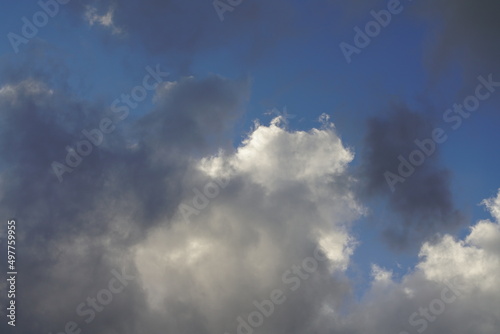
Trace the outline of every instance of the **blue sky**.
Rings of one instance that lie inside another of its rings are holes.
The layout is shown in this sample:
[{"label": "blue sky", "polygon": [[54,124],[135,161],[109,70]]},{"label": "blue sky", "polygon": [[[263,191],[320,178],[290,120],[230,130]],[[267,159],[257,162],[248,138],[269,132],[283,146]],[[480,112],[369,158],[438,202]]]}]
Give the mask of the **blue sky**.
[{"label": "blue sky", "polygon": [[[196,1],[189,4],[178,1],[71,1],[67,4],[41,0],[59,8],[27,43],[13,46],[7,34],[23,35],[23,16],[33,23],[33,15],[42,10],[36,1],[4,4],[0,17],[4,38],[0,46],[2,117],[2,141],[19,132],[17,141],[2,144],[4,191],[16,194],[2,204],[1,212],[26,226],[19,238],[35,244],[20,247],[26,263],[37,264],[30,271],[42,278],[40,282],[20,281],[33,287],[21,292],[27,318],[40,320],[40,330],[56,329],[66,322],[55,315],[99,287],[70,274],[64,263],[83,261],[81,275],[94,272],[96,282],[104,283],[110,268],[126,263],[143,283],[94,323],[91,332],[104,332],[109,322],[155,332],[168,317],[145,324],[146,315],[170,311],[193,322],[163,323],[169,331],[214,333],[228,327],[222,324],[234,320],[233,308],[247,310],[245,289],[259,296],[274,283],[270,269],[254,277],[262,286],[237,278],[242,286],[229,284],[230,295],[221,294],[219,311],[206,312],[201,301],[159,289],[160,303],[150,295],[169,271],[157,272],[138,262],[154,252],[165,252],[164,259],[181,251],[162,246],[161,241],[184,244],[186,253],[193,244],[207,250],[207,263],[226,274],[233,271],[212,260],[220,252],[247,259],[263,255],[262,263],[241,261],[240,266],[282,269],[286,264],[302,259],[312,244],[335,240],[344,247],[338,258],[349,258],[344,270],[330,269],[330,281],[321,280],[317,292],[308,297],[304,291],[292,298],[299,307],[318,305],[350,314],[346,319],[321,318],[314,310],[287,327],[299,313],[290,305],[262,331],[363,333],[363,327],[373,326],[375,332],[402,331],[401,325],[371,308],[369,303],[391,303],[409,311],[410,305],[393,296],[420,286],[424,297],[435,294],[430,267],[433,255],[443,251],[447,235],[458,240],[476,240],[470,227],[495,215],[495,206],[479,205],[485,199],[494,198],[500,186],[500,158],[497,154],[500,90],[492,92],[454,131],[444,117],[447,110],[476,92],[478,77],[500,79],[496,38],[498,5],[492,0],[476,6],[464,0],[418,1],[293,1],[240,1],[221,21],[211,1]],[[191,200],[192,190],[225,173],[233,174],[233,181],[194,219],[209,226],[201,237],[208,245],[223,244],[225,251],[190,240],[200,232],[185,230],[179,222],[180,204]],[[65,160],[65,147],[83,139],[80,130],[95,127],[106,116],[114,120],[116,127],[80,165],[67,167],[63,183],[55,177],[54,159]],[[431,138],[435,128],[442,128],[448,137],[405,183],[398,184],[392,193],[383,171],[397,172],[399,154],[407,158],[418,139]],[[148,67],[159,67],[169,75],[120,123],[113,118],[111,103],[142,83]],[[394,2],[402,10],[363,48],[348,61],[340,43],[356,46],[356,29],[374,21],[372,11],[387,13]],[[43,279],[50,279],[43,265],[62,275],[60,284],[81,291],[67,299],[54,291],[56,306],[41,317],[26,301],[33,300],[42,309]],[[176,290],[188,280],[212,290],[224,284],[187,260],[177,265]],[[64,250],[68,241],[81,247],[59,263],[50,249]],[[427,332],[456,330],[446,317]],[[106,255],[101,264],[87,242],[98,235],[95,247]],[[375,300],[381,283],[392,287],[386,300]],[[134,299],[150,310],[138,312],[123,305]],[[351,324],[363,313],[374,315],[363,325]],[[268,225],[249,230],[258,219],[269,219]],[[37,261],[34,255],[46,245],[49,250]],[[22,333],[32,333],[36,328],[22,323]],[[275,248],[288,251],[281,256],[268,254]],[[474,327],[475,332],[489,333],[490,327]],[[299,217],[309,221],[306,228],[295,221]],[[332,139],[326,143],[311,128]],[[224,259],[238,270],[242,269],[230,258]],[[319,121],[320,115],[330,116],[326,124]],[[326,292],[340,295],[325,301]],[[131,318],[121,322],[119,310]],[[284,111],[291,116],[277,124]],[[498,325],[500,317],[494,313],[492,323]],[[204,158],[215,163],[205,169]],[[350,254],[348,240],[356,240]],[[474,247],[490,249],[479,241]],[[122,249],[128,256],[115,256]],[[128,222],[121,225],[112,216]],[[104,209],[94,199],[102,199]],[[333,145],[339,139],[343,148]]]}]

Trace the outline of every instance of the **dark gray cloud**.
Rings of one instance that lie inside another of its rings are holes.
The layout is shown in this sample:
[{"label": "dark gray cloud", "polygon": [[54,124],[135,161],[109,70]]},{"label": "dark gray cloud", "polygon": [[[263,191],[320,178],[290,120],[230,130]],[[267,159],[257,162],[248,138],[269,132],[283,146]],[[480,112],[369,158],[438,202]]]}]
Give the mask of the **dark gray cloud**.
[{"label": "dark gray cloud", "polygon": [[[394,192],[391,188],[392,177],[400,177],[398,170],[401,164],[400,156],[410,162],[410,154],[416,150],[422,151],[414,140],[422,141],[431,138],[435,128],[429,118],[424,115],[412,111],[403,105],[399,105],[385,115],[371,118],[368,122],[368,132],[365,138],[365,150],[363,154],[362,177],[365,183],[361,190],[364,196],[384,195],[388,197],[389,207],[398,215],[386,223],[384,235],[391,246],[401,249],[419,247],[422,241],[427,239],[440,232],[453,232],[464,222],[460,213],[454,206],[451,189],[451,172],[439,165],[439,143],[434,143],[435,151],[429,155],[421,155],[426,158],[422,165],[413,167],[415,171],[408,176],[403,175],[401,182],[397,181],[392,182]],[[388,172],[392,173],[388,181]]]},{"label": "dark gray cloud", "polygon": [[77,16],[78,22],[84,19],[90,8],[94,8],[97,15],[105,15],[112,9],[113,23],[122,33],[113,35],[113,29],[94,22],[95,29],[102,29],[106,43],[124,43],[129,46],[138,46],[153,54],[169,55],[167,61],[186,70],[195,54],[199,55],[217,49],[229,50],[230,46],[236,46],[239,51],[234,54],[234,58],[245,64],[253,63],[263,55],[264,51],[275,47],[283,38],[292,36],[299,31],[294,22],[294,17],[297,13],[294,4],[283,0],[273,1],[244,1],[224,13],[224,21],[221,22],[212,1],[199,0],[188,2],[180,0],[149,0],[140,2],[134,1],[93,0],[89,1],[71,1],[67,7]]},{"label": "dark gray cloud", "polygon": [[463,0],[456,1],[450,0],[442,0],[430,2],[421,2],[416,4],[415,9],[416,13],[431,23],[433,34],[429,38],[431,47],[426,59],[430,72],[434,76],[444,74],[451,64],[459,64],[464,71],[466,83],[473,82],[478,75],[497,71],[500,54],[500,47],[497,41],[500,28],[500,22],[497,14],[500,10],[500,4],[494,0],[485,0],[478,2]]},{"label": "dark gray cloud", "polygon": [[[84,138],[81,131],[96,128],[103,117],[116,118],[107,106],[82,100],[75,96],[64,82],[64,70],[51,72],[52,68],[27,70],[33,63],[26,63],[19,70],[8,68],[0,92],[0,153],[3,157],[1,178],[2,192],[0,210],[3,217],[15,217],[18,222],[18,271],[24,274],[18,276],[19,330],[24,333],[61,331],[68,320],[82,320],[74,313],[77,305],[107,286],[112,277],[111,270],[134,272],[134,265],[130,257],[130,248],[142,240],[150,228],[161,223],[168,225],[182,198],[192,196],[184,192],[183,184],[187,178],[193,182],[201,177],[192,164],[192,160],[202,154],[216,153],[219,147],[231,140],[230,124],[236,121],[241,113],[248,95],[248,80],[233,81],[214,76],[202,80],[184,79],[168,93],[158,88],[155,109],[137,121],[117,123],[115,132],[105,135],[103,144],[93,149],[72,172],[63,174],[63,182],[59,182],[51,167],[53,161],[64,163],[67,146],[73,146]],[[136,325],[142,321],[145,300],[139,284],[135,281],[130,283],[126,293],[117,295],[111,311],[105,311],[92,324],[95,333],[108,331],[111,324],[122,333],[137,333]],[[2,289],[2,298],[7,294]]]},{"label": "dark gray cloud", "polygon": [[[425,27],[423,61],[430,79],[430,89],[435,90],[436,82],[448,75],[451,68],[457,66],[462,70],[462,89],[466,89],[475,83],[477,76],[495,72],[498,77],[498,64],[500,57],[500,47],[497,41],[497,36],[500,29],[500,22],[497,14],[500,9],[500,4],[494,0],[484,0],[477,2],[466,0],[439,0],[437,1],[414,1],[404,5],[409,8],[404,14],[406,20],[417,18],[420,27]],[[355,2],[344,1],[334,2],[332,6],[343,11],[343,25],[339,27],[342,31],[345,26],[352,26],[369,18],[370,10],[384,8],[389,1],[379,0],[364,0]],[[419,49],[420,45],[415,44],[415,49]],[[409,39],[407,43],[413,43]]]},{"label": "dark gray cloud", "polygon": [[[423,58],[432,82],[433,83],[447,74],[451,66],[459,66],[463,72],[463,89],[474,83],[477,76],[487,73],[498,73],[498,67],[500,55],[500,49],[497,36],[500,29],[500,22],[497,14],[500,10],[500,4],[494,0],[483,0],[479,2],[474,2],[466,0],[440,0],[436,1],[426,1],[412,2],[409,13],[425,22],[428,31],[425,53]],[[369,13],[370,7],[377,7],[376,1],[380,4],[385,3],[374,0],[366,0],[359,3],[349,5],[345,5],[347,12],[362,13]]]}]

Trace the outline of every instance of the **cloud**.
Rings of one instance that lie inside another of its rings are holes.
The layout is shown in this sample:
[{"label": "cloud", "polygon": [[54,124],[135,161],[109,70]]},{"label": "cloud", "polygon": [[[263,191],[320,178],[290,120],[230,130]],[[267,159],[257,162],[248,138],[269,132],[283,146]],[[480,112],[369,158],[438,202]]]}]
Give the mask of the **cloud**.
[{"label": "cloud", "polygon": [[151,112],[140,119],[134,126],[134,132],[137,136],[139,141],[153,151],[160,152],[171,151],[172,147],[178,150],[187,150],[183,154],[198,150],[198,154],[217,151],[221,146],[227,146],[227,138],[221,134],[232,134],[232,125],[242,115],[244,102],[248,100],[250,83],[248,79],[235,81],[229,80],[213,75],[202,81],[196,80],[191,77],[181,79],[177,82],[166,82],[159,87],[154,98],[156,106]]},{"label": "cloud", "polygon": [[[134,270],[130,247],[143,240],[150,228],[159,224],[169,224],[181,200],[186,178],[195,182],[200,175],[191,164],[198,155],[216,153],[222,143],[230,142],[232,133],[228,130],[240,114],[248,96],[247,82],[214,77],[198,80],[193,78],[180,80],[176,88],[164,93],[164,87],[158,87],[155,108],[139,120],[123,122],[123,128],[104,138],[103,144],[90,155],[70,174],[64,174],[64,182],[59,183],[51,168],[52,161],[62,161],[67,153],[64,147],[73,145],[82,138],[81,130],[95,128],[103,116],[117,119],[108,106],[83,100],[71,94],[66,85],[52,85],[49,74],[30,76],[20,74],[0,87],[0,143],[0,152],[4,157],[0,179],[2,184],[0,212],[5,217],[14,217],[18,222],[18,273],[18,304],[28,306],[20,312],[30,321],[18,321],[18,327],[25,333],[59,331],[70,320],[82,320],[75,312],[77,305],[107,286],[112,276],[112,270]],[[96,332],[106,331],[110,323],[121,324],[118,328],[126,334],[140,317],[146,301],[140,286],[134,281],[123,294],[118,295],[110,307],[91,323]],[[131,150],[130,142],[138,133],[142,136]],[[5,286],[1,293],[6,296]],[[182,124],[184,128],[172,126]]]},{"label": "cloud", "polygon": [[[425,327],[426,333],[497,333],[500,326],[499,300],[500,240],[500,194],[483,202],[496,221],[480,220],[462,241],[448,235],[463,225],[463,217],[455,207],[450,189],[450,171],[440,166],[437,152],[392,194],[383,173],[397,168],[399,155],[406,155],[415,148],[414,140],[428,137],[434,126],[424,117],[401,105],[386,116],[370,119],[361,173],[352,172],[353,151],[345,145],[326,115],[320,115],[321,127],[303,131],[288,130],[286,115],[279,115],[266,125],[256,122],[242,143],[233,144],[233,129],[247,108],[251,83],[248,78],[230,79],[212,74],[204,78],[184,77],[160,84],[144,105],[145,112],[121,123],[110,105],[83,99],[71,89],[69,72],[59,58],[52,58],[41,40],[33,40],[16,60],[3,67],[0,83],[0,154],[4,157],[0,174],[0,216],[16,218],[18,277],[18,331],[28,334],[62,332],[69,321],[75,321],[85,333],[236,333],[241,318],[247,320],[257,303],[270,299],[273,291],[280,290],[285,299],[255,332],[266,333],[331,333],[344,334],[417,332]],[[105,0],[73,1],[66,8],[109,41],[123,42],[188,68],[194,56],[236,44],[242,62],[253,62],[285,36],[295,34],[296,6],[285,1],[243,1],[221,23],[211,1],[149,0],[141,2]],[[349,271],[357,244],[350,227],[367,212],[361,201],[378,195],[386,196],[396,216],[385,225],[385,237],[395,248],[420,247],[420,262],[401,278],[374,262],[369,290],[358,303]],[[484,65],[495,64],[497,47],[491,44],[497,24],[492,17],[497,5],[488,0],[483,7],[444,0],[423,15],[445,15],[446,20],[438,37],[431,69],[456,56],[472,74],[477,68],[469,59],[486,59]],[[83,139],[82,131],[96,128],[104,116],[114,120],[117,130],[105,136],[102,144],[59,183],[51,167],[52,161],[63,161],[68,148]],[[113,295],[113,300],[87,324],[77,308],[109,288],[118,271],[132,275],[124,291]],[[323,258],[312,271],[301,270],[318,249]],[[446,307],[429,321],[421,312]],[[367,14],[376,0],[363,3],[363,14]],[[6,281],[0,283],[0,295],[7,296]],[[350,17],[356,17],[353,1],[348,3]],[[0,332],[6,332],[8,324],[0,323]],[[450,7],[449,17],[439,6]],[[0,239],[5,246],[6,234],[1,231]],[[468,49],[459,56],[452,51]]]},{"label": "cloud", "polygon": [[[180,331],[211,333],[236,330],[238,316],[247,316],[256,301],[266,299],[274,288],[286,291],[287,301],[262,328],[283,328],[296,333],[313,327],[326,302],[337,305],[351,289],[345,274],[356,243],[349,233],[350,223],[363,213],[363,208],[356,202],[347,168],[354,154],[343,146],[332,125],[323,117],[323,128],[307,131],[287,131],[280,115],[268,126],[257,124],[238,149],[231,149],[232,129],[248,98],[249,80],[231,80],[212,75],[204,79],[187,78],[165,83],[157,88],[151,110],[135,121],[127,120],[115,126],[123,127],[104,137],[103,143],[60,183],[51,171],[51,161],[64,159],[65,148],[82,139],[81,129],[93,129],[104,115],[116,120],[110,107],[82,100],[38,77],[29,76],[0,86],[1,155],[9,157],[1,174],[2,187],[0,213],[6,217],[15,217],[18,223],[19,257],[18,305],[31,305],[22,311],[31,321],[18,321],[18,327],[25,333],[61,331],[69,321],[75,321],[80,328],[98,333],[109,331],[111,325],[122,333]],[[136,278],[88,324],[77,310],[79,305],[109,286],[114,271],[125,270]],[[229,177],[230,182],[206,208],[186,223],[179,208],[193,199],[193,189],[221,176]],[[297,278],[293,272],[284,282],[283,274],[313,255],[317,246],[327,258],[308,278],[300,280],[301,288],[291,292],[290,286]]]},{"label": "cloud", "polygon": [[[390,273],[383,274],[383,282],[375,279],[370,290],[355,308],[347,325],[356,333],[364,333],[368,330],[372,333],[425,333],[430,334],[447,332],[462,333],[478,332],[487,334],[499,332],[500,314],[496,306],[500,300],[499,278],[497,274],[500,269],[500,251],[498,247],[500,240],[500,227],[498,218],[495,214],[499,208],[500,193],[486,203],[495,203],[488,208],[496,221],[482,220],[472,227],[468,236],[463,240],[457,240],[449,235],[442,236],[436,243],[425,243],[420,250],[420,261],[414,269],[400,279],[393,277],[387,279]],[[375,277],[381,277],[379,268]]]},{"label": "cloud", "polygon": [[[461,70],[462,89],[466,89],[475,83],[477,76],[494,71],[498,66],[498,61],[500,54],[500,47],[497,41],[497,33],[500,29],[500,24],[496,14],[500,9],[500,4],[494,0],[484,0],[480,2],[476,2],[465,0],[437,0],[439,1],[400,2],[410,9],[404,12],[410,14],[406,19],[416,18],[420,28],[425,27],[423,62],[432,85],[435,89],[436,81],[449,74],[449,70],[458,66]],[[342,18],[346,23],[338,28],[343,31],[345,27],[350,27],[366,19],[369,15],[370,11],[385,7],[389,1],[381,0],[365,0],[356,2],[341,1],[332,5],[342,11]],[[419,49],[421,45],[415,45],[415,49]]]},{"label": "cloud", "polygon": [[73,1],[68,4],[68,8],[79,17],[84,17],[88,25],[98,21],[105,29],[106,34],[115,34],[115,38],[121,39],[132,45],[140,46],[150,53],[154,54],[169,55],[169,61],[188,65],[194,55],[230,45],[237,45],[242,46],[243,53],[237,55],[244,63],[252,62],[260,56],[263,51],[272,47],[283,38],[296,32],[292,21],[295,9],[294,5],[282,0],[270,2],[263,1],[253,2],[245,1],[230,11],[224,13],[225,20],[221,22],[212,1],[192,1],[188,3],[180,0],[149,0],[140,2],[132,1],[95,0],[93,1]]},{"label": "cloud", "polygon": [[[327,332],[348,334],[402,332],[413,333],[426,325],[426,333],[467,332],[495,333],[500,317],[494,306],[499,302],[498,278],[500,229],[498,223],[500,196],[483,201],[497,221],[479,221],[463,241],[446,235],[421,246],[419,264],[399,280],[391,271],[374,264],[370,289],[360,302],[355,302],[348,273],[357,242],[350,232],[352,223],[366,213],[356,197],[357,182],[349,169],[355,154],[343,144],[327,116],[321,115],[322,127],[305,131],[288,131],[284,117],[278,115],[268,126],[256,122],[246,139],[235,148],[219,149],[230,141],[232,125],[241,114],[248,96],[248,82],[212,76],[204,79],[186,78],[157,87],[152,110],[135,121],[129,121],[61,184],[50,172],[50,161],[59,157],[64,147],[78,139],[82,128],[90,127],[108,111],[107,107],[80,100],[39,79],[28,78],[0,86],[1,124],[0,137],[0,152],[9,158],[0,177],[2,187],[0,213],[6,217],[14,217],[18,220],[19,260],[19,306],[30,321],[19,321],[18,327],[23,333],[60,332],[68,321],[74,321],[84,330],[102,333],[115,329],[123,333],[163,333],[167,332],[236,333],[240,317],[245,320],[256,309],[255,304],[269,299],[273,290],[280,289],[286,298],[257,330],[267,333],[282,332]],[[424,134],[429,125],[416,114],[402,109],[390,119],[373,120],[371,136],[375,148],[386,147],[392,152],[408,147],[402,139]],[[123,292],[113,296],[113,301],[88,324],[77,312],[77,307],[107,288],[114,275],[114,270],[134,276]],[[192,204],[196,186],[205,192],[204,185],[219,179],[229,180],[199,213],[185,220],[180,209],[182,203]],[[440,305],[436,298],[451,298],[448,281],[457,283],[454,302],[445,302],[445,311],[425,323],[419,308],[434,309]],[[327,258],[309,273],[293,271],[314,255],[316,248]],[[376,193],[383,183],[374,179],[370,185]],[[402,210],[423,210],[418,203],[415,209],[402,206]],[[3,282],[0,291],[5,296],[7,286]],[[132,150],[127,142],[132,138],[135,144]],[[401,145],[394,149],[389,143]]]},{"label": "cloud", "polygon": [[124,32],[114,24],[114,8],[112,7],[109,8],[107,13],[100,15],[96,13],[96,8],[88,6],[84,15],[85,19],[91,27],[96,23],[101,25],[110,29],[112,34],[117,35],[121,34]]},{"label": "cloud", "polygon": [[[208,205],[199,215],[192,216],[188,225],[179,212],[170,227],[160,226],[150,233],[149,237],[135,248],[135,261],[148,298],[148,305],[162,316],[166,331],[195,330],[208,333],[236,332],[238,316],[245,319],[252,310],[252,302],[268,299],[272,289],[283,289],[287,300],[259,330],[266,332],[281,330],[297,333],[312,327],[322,305],[329,300],[336,302],[348,292],[348,283],[341,276],[348,266],[356,241],[348,234],[350,223],[363,212],[348,187],[335,186],[335,179],[345,177],[347,164],[353,159],[352,153],[343,146],[332,128],[290,132],[280,126],[277,118],[268,126],[257,124],[248,137],[234,153],[223,153],[200,160],[198,166],[208,180],[229,178],[229,183]],[[311,256],[318,244],[329,260],[293,293],[282,277],[288,268]]]},{"label": "cloud", "polygon": [[441,167],[439,163],[439,147],[436,147],[436,152],[426,158],[423,164],[415,167],[414,173],[395,185],[393,193],[386,177],[386,172],[397,174],[400,163],[399,155],[407,159],[411,152],[418,148],[414,140],[423,140],[432,136],[433,127],[431,122],[423,115],[409,110],[406,106],[397,106],[385,116],[374,117],[368,121],[368,132],[365,138],[365,148],[361,170],[361,178],[364,182],[360,192],[364,198],[379,195],[388,197],[389,207],[398,215],[386,223],[385,230],[385,237],[391,246],[401,249],[417,247],[424,241],[440,232],[453,232],[464,223],[462,216],[454,206],[450,185],[450,171]]},{"label": "cloud", "polygon": [[498,67],[498,58],[500,51],[497,41],[497,33],[500,28],[500,24],[496,15],[500,9],[500,5],[497,1],[489,0],[478,2],[472,2],[465,0],[454,1],[450,0],[441,0],[432,2],[417,4],[416,9],[417,14],[426,19],[431,19],[432,25],[432,47],[429,51],[427,61],[430,73],[441,75],[447,67],[457,61],[464,70],[465,80],[474,81],[478,74],[487,72],[488,73]]}]

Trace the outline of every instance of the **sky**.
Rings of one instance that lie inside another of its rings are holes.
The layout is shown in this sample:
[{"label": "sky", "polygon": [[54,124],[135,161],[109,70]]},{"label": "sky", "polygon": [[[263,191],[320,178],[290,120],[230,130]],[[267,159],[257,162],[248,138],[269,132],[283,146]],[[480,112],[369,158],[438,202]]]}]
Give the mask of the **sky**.
[{"label": "sky", "polygon": [[358,1],[166,0],[42,0],[1,2],[0,21],[0,202],[2,265],[0,325],[1,333],[46,334],[114,333],[265,334],[293,333],[330,334],[498,333],[500,329],[500,157],[494,146],[500,139],[500,47],[498,43],[500,3],[493,0],[362,0]]}]

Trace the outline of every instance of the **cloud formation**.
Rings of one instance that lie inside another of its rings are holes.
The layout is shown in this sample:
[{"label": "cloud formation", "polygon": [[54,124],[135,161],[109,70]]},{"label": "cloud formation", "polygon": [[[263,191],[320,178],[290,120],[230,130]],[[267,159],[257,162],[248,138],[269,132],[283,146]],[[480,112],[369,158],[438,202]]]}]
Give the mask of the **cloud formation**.
[{"label": "cloud formation", "polygon": [[[18,235],[25,245],[19,255],[19,270],[30,275],[19,276],[19,302],[30,321],[19,321],[19,328],[24,333],[60,331],[72,320],[85,330],[101,333],[116,329],[123,333],[171,333],[178,332],[217,333],[237,333],[259,303],[270,299],[272,291],[281,290],[284,299],[256,330],[266,333],[284,332],[379,333],[415,333],[421,330],[431,334],[451,330],[459,334],[468,332],[495,333],[500,317],[495,307],[500,299],[496,272],[500,269],[499,229],[500,195],[484,202],[496,221],[479,221],[463,241],[446,235],[421,246],[419,263],[400,279],[374,263],[370,290],[356,303],[348,273],[357,242],[350,229],[354,221],[365,214],[365,209],[356,199],[356,180],[348,168],[355,154],[343,145],[328,117],[322,116],[322,128],[306,131],[289,131],[281,115],[265,126],[257,122],[244,141],[236,149],[218,150],[246,99],[248,87],[245,81],[232,82],[216,76],[201,80],[188,78],[158,86],[152,111],[130,124],[61,184],[50,173],[50,162],[68,142],[75,140],[82,126],[80,113],[100,115],[105,110],[62,94],[45,83],[30,78],[1,87],[2,122],[9,122],[10,127],[2,127],[2,144],[10,137],[17,139],[1,147],[10,167],[2,173],[2,215],[15,217],[23,226]],[[385,144],[387,140],[398,137],[398,133],[386,133],[387,123],[395,122],[400,136],[419,135],[426,125],[418,116],[402,110],[394,119],[373,121],[373,138]],[[199,214],[191,216],[188,223],[183,217],[179,204],[191,202],[194,188],[219,179],[230,180]],[[78,308],[109,289],[116,272],[131,278],[123,292],[114,295],[111,303],[90,317],[90,307]],[[314,256],[316,249],[326,258],[308,271],[306,259]],[[190,136],[171,127],[172,120],[190,127]],[[221,116],[228,123],[207,118],[207,113]],[[127,144],[127,135],[137,135],[133,147]],[[25,131],[27,119],[35,126],[32,131]],[[372,181],[373,192],[381,184]],[[6,286],[4,282],[0,289],[5,296]]]},{"label": "cloud formation", "polygon": [[401,249],[419,247],[421,242],[433,237],[438,232],[453,232],[465,222],[460,212],[455,208],[450,187],[450,171],[440,166],[439,161],[439,147],[435,147],[435,152],[428,156],[422,164],[413,168],[415,172],[394,185],[391,178],[398,174],[398,170],[407,170],[404,160],[408,161],[411,153],[417,149],[422,150],[415,142],[431,138],[434,128],[431,122],[423,115],[409,110],[406,106],[400,105],[391,110],[387,115],[374,117],[368,121],[368,132],[365,138],[365,149],[361,170],[361,178],[364,182],[360,190],[362,197],[369,197],[382,194],[388,198],[389,207],[398,215],[384,225],[385,231],[385,237],[391,246]]},{"label": "cloud formation", "polygon": [[418,15],[433,22],[440,22],[434,25],[433,44],[428,54],[427,61],[431,73],[442,75],[449,65],[457,61],[464,70],[466,82],[473,81],[479,73],[494,71],[498,66],[500,51],[497,41],[497,36],[500,26],[496,13],[500,10],[500,4],[493,0],[487,0],[476,3],[465,0],[454,1],[450,0],[442,0],[429,3],[420,3],[415,7]]},{"label": "cloud formation", "polygon": [[[1,132],[1,153],[10,158],[2,175],[2,215],[16,218],[22,228],[18,235],[25,246],[19,253],[19,272],[30,273],[19,277],[19,305],[31,304],[24,316],[34,321],[19,321],[19,328],[25,333],[60,331],[70,321],[98,333],[117,327],[122,333],[191,331],[207,333],[236,330],[238,317],[250,313],[253,301],[268,298],[273,288],[287,291],[287,301],[264,326],[269,329],[282,327],[297,333],[312,327],[326,300],[337,304],[350,290],[345,274],[356,242],[349,234],[349,224],[363,213],[363,208],[355,201],[346,169],[354,154],[344,147],[327,117],[322,117],[324,127],[307,132],[286,130],[282,116],[275,118],[269,126],[257,124],[238,150],[218,150],[229,142],[231,125],[239,116],[248,95],[248,83],[212,76],[202,80],[191,78],[165,83],[157,88],[152,111],[104,138],[103,144],[59,184],[51,169],[51,162],[60,158],[66,147],[81,139],[81,129],[93,128],[104,115],[116,120],[110,108],[80,100],[54,88],[39,79],[28,78],[0,87],[0,101],[3,111]],[[223,176],[231,180],[208,207],[187,224],[179,210],[179,204],[192,200],[192,188]],[[96,308],[94,318],[87,324],[79,306],[109,286],[114,271],[123,271],[137,278],[101,312]],[[289,270],[313,255],[316,248],[328,258],[306,279]],[[300,290],[292,291],[288,286],[296,286],[299,277]],[[309,305],[307,313],[297,305]]]},{"label": "cloud formation", "polygon": [[393,276],[392,272],[375,267],[373,284],[370,290],[359,304],[350,321],[355,333],[412,333],[426,333],[430,334],[447,332],[462,333],[478,332],[488,334],[497,333],[500,322],[500,312],[496,306],[500,300],[499,278],[497,274],[500,269],[500,252],[498,246],[500,239],[500,229],[498,211],[500,207],[500,191],[495,197],[484,202],[495,220],[481,220],[471,227],[470,232],[463,241],[446,234],[434,243],[425,243],[419,253],[420,261],[412,271],[399,279]]},{"label": "cloud formation", "polygon": [[[228,83],[228,79],[213,76],[202,80],[184,79],[177,83],[177,87],[169,91],[163,86],[157,89],[156,106],[151,112],[136,122],[124,124],[122,129],[104,138],[103,144],[84,160],[72,173],[64,175],[64,182],[60,183],[52,171],[51,163],[65,157],[65,146],[70,146],[82,139],[82,129],[92,129],[105,115],[118,122],[109,107],[82,100],[37,78],[26,77],[4,85],[0,88],[1,117],[0,150],[4,158],[1,178],[2,188],[0,211],[4,217],[15,217],[19,223],[18,239],[25,245],[18,252],[19,271],[27,274],[18,277],[19,295],[17,299],[20,305],[33,305],[25,309],[24,317],[37,321],[18,321],[24,333],[56,330],[75,317],[75,307],[108,284],[112,270],[134,269],[129,248],[144,238],[149,228],[161,223],[168,225],[182,198],[184,179],[196,180],[198,175],[191,166],[193,157],[218,150],[222,142],[228,141],[231,135],[226,126],[237,119],[245,103],[249,88],[244,81]],[[124,316],[131,321],[136,318],[135,314],[145,302],[140,286],[131,284],[126,294],[118,296],[114,305],[116,312],[97,319],[92,323],[97,333]],[[179,132],[176,122],[186,124],[187,132]],[[121,321],[124,329],[129,327],[128,321]],[[191,98],[192,94],[198,97],[194,102]]]},{"label": "cloud formation", "polygon": [[[314,129],[309,132],[289,132],[279,126],[280,118],[275,118],[269,127],[257,124],[242,145],[232,154],[221,154],[199,160],[198,167],[209,180],[228,178],[230,182],[199,215],[193,216],[187,224],[180,213],[174,218],[172,227],[159,226],[143,243],[137,245],[135,262],[147,293],[148,305],[162,316],[165,327],[174,332],[188,329],[209,333],[236,332],[238,316],[246,319],[253,309],[253,302],[268,299],[271,291],[276,288],[284,291],[286,300],[273,315],[266,320],[260,331],[271,332],[278,328],[297,334],[312,327],[324,303],[329,300],[335,303],[348,291],[347,282],[340,275],[347,269],[356,242],[348,233],[350,222],[362,213],[362,208],[355,201],[349,187],[336,184],[336,180],[345,176],[346,166],[354,157],[341,143],[332,128]],[[297,274],[286,271],[294,265],[300,265],[305,258],[313,256],[313,251],[318,245],[328,259],[308,278],[296,284]]]},{"label": "cloud formation", "polygon": [[[305,333],[363,334],[472,333],[497,334],[500,327],[500,277],[500,193],[483,202],[493,218],[477,222],[462,240],[452,234],[465,223],[450,190],[451,171],[441,166],[438,150],[392,193],[383,174],[399,169],[398,155],[407,156],[415,147],[415,140],[430,137],[434,124],[404,105],[369,120],[364,152],[361,147],[361,170],[352,168],[356,150],[347,146],[326,113],[319,116],[320,127],[301,131],[289,129],[286,112],[265,125],[256,120],[242,143],[234,143],[234,131],[248,107],[252,81],[247,77],[232,79],[219,76],[169,78],[148,93],[143,111],[124,121],[125,107],[86,99],[71,89],[67,67],[50,57],[37,39],[32,41],[28,58],[3,66],[0,92],[0,217],[14,217],[18,223],[18,297],[18,332],[26,334],[63,332],[72,321],[86,333],[198,333],[202,334]],[[257,59],[265,49],[276,47],[276,41],[295,32],[296,4],[283,1],[242,1],[221,23],[211,1],[149,0],[141,2],[104,0],[72,1],[66,8],[105,39],[146,50],[147,56],[167,58],[187,71],[193,57],[239,42],[236,52],[247,62]],[[483,7],[443,0],[434,5],[422,4],[423,15],[446,16],[430,68],[438,67],[451,57],[460,56],[470,74],[480,68],[469,59],[480,56],[486,66],[496,62],[492,30],[498,26],[491,13],[498,5],[486,0]],[[368,291],[357,297],[357,281],[352,278],[353,260],[359,241],[351,229],[358,219],[367,215],[366,199],[386,197],[393,215],[384,227],[386,240],[396,249],[420,249],[418,263],[399,275],[373,262]],[[96,128],[106,116],[117,129],[103,137],[103,142],[59,183],[52,167],[53,161],[62,161],[70,148],[84,138],[82,131]],[[377,0],[368,0],[360,4],[346,3],[352,16],[360,6],[367,12]],[[280,299],[268,316],[262,305]],[[6,281],[0,282],[0,295],[5,298],[8,287]],[[457,56],[453,51],[471,46],[478,46]],[[258,310],[262,323],[251,328]],[[8,324],[0,322],[0,332],[7,332]],[[0,314],[5,320],[6,310],[2,307]],[[449,15],[438,6],[450,8]],[[7,235],[0,235],[3,246]]]},{"label": "cloud formation", "polygon": [[212,1],[204,1],[198,0],[187,3],[181,0],[150,0],[139,2],[133,1],[93,0],[91,1],[72,1],[67,6],[80,22],[95,27],[101,27],[106,41],[138,46],[149,53],[167,55],[170,62],[185,68],[189,66],[193,57],[197,54],[233,45],[244,45],[243,52],[238,53],[238,59],[247,64],[252,63],[262,55],[264,50],[268,50],[285,37],[290,36],[297,32],[292,20],[296,12],[296,5],[282,0],[270,2],[263,1],[251,2],[245,1],[232,10],[224,13],[225,20],[221,22]]}]

